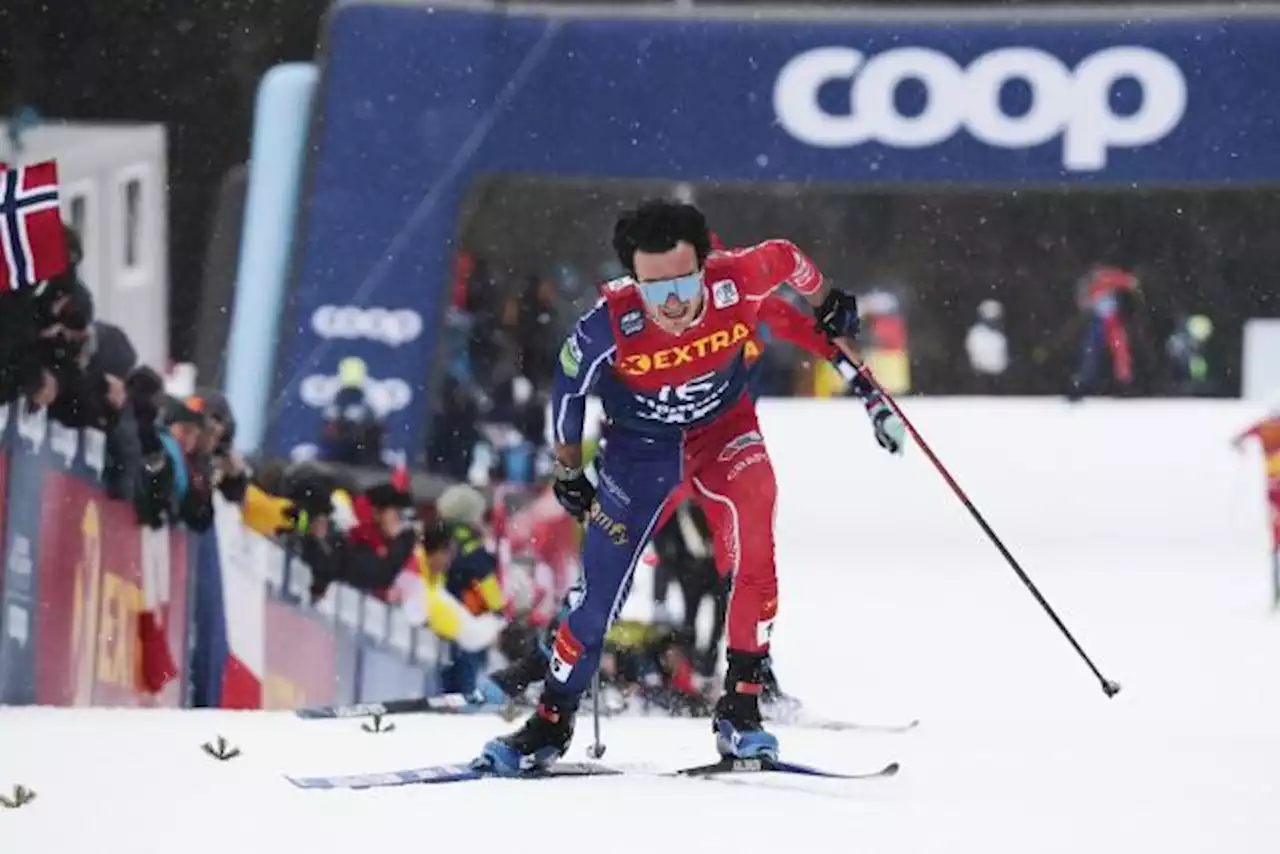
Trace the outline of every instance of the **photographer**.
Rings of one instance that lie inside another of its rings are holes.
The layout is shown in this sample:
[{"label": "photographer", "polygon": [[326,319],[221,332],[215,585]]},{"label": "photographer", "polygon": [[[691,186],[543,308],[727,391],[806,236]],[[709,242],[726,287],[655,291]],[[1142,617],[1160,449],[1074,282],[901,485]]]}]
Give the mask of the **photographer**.
[{"label": "photographer", "polygon": [[31,292],[36,340],[27,344],[27,352],[34,357],[53,380],[56,387],[53,400],[48,404],[50,416],[67,427],[78,429],[90,428],[108,431],[116,424],[126,400],[124,379],[137,363],[136,352],[124,332],[115,326],[96,320],[93,296],[77,275],[82,253],[78,237],[72,229],[64,227],[70,263],[63,273],[41,284]]},{"label": "photographer", "polygon": [[39,357],[39,339],[34,296],[31,291],[0,291],[0,406],[22,399],[27,400],[33,409],[41,409],[52,403],[57,393],[56,377],[43,366]]},{"label": "photographer", "polygon": [[148,527],[157,528],[185,521],[197,530],[204,530],[212,521],[212,512],[204,513],[204,507],[211,499],[208,490],[208,482],[188,464],[188,459],[199,446],[205,427],[204,415],[188,407],[184,401],[170,398],[166,401],[162,421],[146,417],[151,414],[154,404],[148,401],[135,405],[138,433],[143,455],[143,464],[135,502],[140,523]]}]

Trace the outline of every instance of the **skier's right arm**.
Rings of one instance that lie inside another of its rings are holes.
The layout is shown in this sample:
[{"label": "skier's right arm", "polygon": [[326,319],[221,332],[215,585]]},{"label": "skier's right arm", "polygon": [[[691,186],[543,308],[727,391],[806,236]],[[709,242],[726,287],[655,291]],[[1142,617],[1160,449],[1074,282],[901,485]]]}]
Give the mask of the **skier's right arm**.
[{"label": "skier's right arm", "polygon": [[585,515],[594,496],[594,489],[583,472],[582,438],[584,425],[586,398],[604,371],[609,369],[616,347],[605,301],[601,299],[579,321],[561,348],[553,380],[551,413],[557,463],[555,474],[555,496],[570,514],[580,519]]}]

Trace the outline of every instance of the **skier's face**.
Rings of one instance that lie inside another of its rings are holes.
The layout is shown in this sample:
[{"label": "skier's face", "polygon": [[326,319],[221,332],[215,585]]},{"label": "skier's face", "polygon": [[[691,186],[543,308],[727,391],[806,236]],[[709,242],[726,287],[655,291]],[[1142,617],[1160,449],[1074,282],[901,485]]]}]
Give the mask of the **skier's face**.
[{"label": "skier's face", "polygon": [[702,270],[699,266],[695,249],[691,244],[682,241],[669,251],[657,253],[638,251],[634,254],[635,277],[643,297],[650,311],[664,329],[677,333],[691,325],[698,316],[703,302]]}]

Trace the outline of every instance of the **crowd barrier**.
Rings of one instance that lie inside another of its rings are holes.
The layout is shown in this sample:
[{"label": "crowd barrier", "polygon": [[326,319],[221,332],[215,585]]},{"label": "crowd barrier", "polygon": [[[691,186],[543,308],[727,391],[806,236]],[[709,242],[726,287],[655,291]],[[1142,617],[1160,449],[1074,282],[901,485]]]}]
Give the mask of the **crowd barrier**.
[{"label": "crowd barrier", "polygon": [[[75,432],[15,405],[0,406],[0,533],[5,557],[0,579],[0,704],[269,708],[375,700],[438,691],[441,648],[434,634],[412,627],[381,601],[336,584],[314,608],[308,598],[309,571],[278,546],[243,527],[237,509],[218,498],[216,527],[200,536],[182,531],[153,532],[138,526],[132,505],[108,497],[102,487],[104,436],[96,431]],[[177,676],[156,693],[144,686],[142,675],[154,648],[141,642],[140,622],[144,611],[159,614]]]},{"label": "crowd barrier", "polygon": [[[0,525],[5,550],[0,582],[0,703],[196,706],[266,708],[367,701],[438,691],[444,648],[431,632],[410,626],[398,610],[337,584],[312,608],[307,567],[242,525],[236,508],[218,500],[215,528],[203,535],[143,532],[128,504],[107,499],[100,486],[104,440],[0,406]],[[1262,414],[1260,406],[1239,401],[1174,400],[1090,401],[1075,405],[1052,399],[903,399],[902,407],[1011,549],[1070,550],[1092,541],[1129,553],[1200,554],[1208,571],[1228,559],[1268,559],[1268,534],[1263,471],[1256,447],[1237,454],[1230,440]],[[779,480],[778,543],[791,575],[810,563],[818,572],[831,561],[805,560],[815,550],[857,552],[843,572],[880,560],[931,562],[991,557],[991,547],[917,447],[893,458],[876,446],[860,404],[845,400],[770,400],[761,405],[761,423]],[[136,628],[142,611],[163,610],[168,641],[181,676],[154,696],[138,687],[143,655]]]}]

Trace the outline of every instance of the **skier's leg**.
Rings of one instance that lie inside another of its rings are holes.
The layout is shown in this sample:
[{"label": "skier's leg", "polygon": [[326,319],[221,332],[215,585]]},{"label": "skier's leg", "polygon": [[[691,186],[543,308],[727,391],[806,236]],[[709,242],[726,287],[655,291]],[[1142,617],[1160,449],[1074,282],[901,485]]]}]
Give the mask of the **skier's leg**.
[{"label": "skier's leg", "polygon": [[679,453],[648,448],[633,457],[623,442],[613,439],[605,463],[599,492],[589,514],[584,548],[582,577],[568,595],[569,611],[554,636],[542,694],[536,711],[519,732],[488,742],[482,752],[481,762],[499,773],[510,774],[549,764],[564,754],[573,735],[573,720],[581,697],[598,667],[607,631],[625,601],[640,554],[660,516],[665,499],[680,475]]},{"label": "skier's leg", "polygon": [[[740,757],[777,756],[777,738],[761,729],[760,700],[765,678],[764,670],[777,607],[777,588],[773,532],[776,497],[776,479],[752,408],[739,408],[690,442],[688,469],[714,536],[724,540],[733,578],[727,617],[728,646],[725,691],[717,705],[714,725],[721,753]],[[741,437],[754,433],[757,441],[742,443]]]}]

